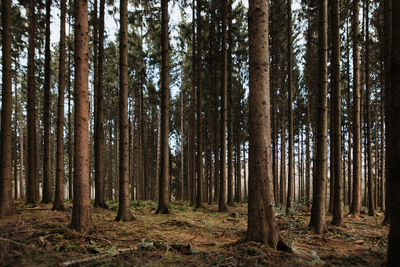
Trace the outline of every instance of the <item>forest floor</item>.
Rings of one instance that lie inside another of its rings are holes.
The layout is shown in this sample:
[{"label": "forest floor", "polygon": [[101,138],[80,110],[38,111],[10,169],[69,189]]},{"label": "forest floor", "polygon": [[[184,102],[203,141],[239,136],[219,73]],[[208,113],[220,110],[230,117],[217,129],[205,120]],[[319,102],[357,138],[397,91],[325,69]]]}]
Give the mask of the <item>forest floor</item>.
[{"label": "forest floor", "polygon": [[115,222],[117,203],[109,202],[109,210],[92,208],[94,231],[85,235],[68,229],[71,218],[71,202],[66,202],[67,212],[51,211],[51,205],[25,205],[21,202],[16,202],[20,214],[0,219],[0,266],[45,266],[49,265],[68,266],[133,266],[202,266],[206,265],[235,266],[275,265],[282,266],[319,266],[340,265],[344,266],[365,265],[377,266],[384,265],[386,260],[388,226],[382,226],[383,214],[379,214],[375,217],[363,215],[359,218],[345,218],[345,227],[335,227],[330,225],[327,216],[328,230],[324,235],[314,235],[307,228],[310,217],[310,210],[299,206],[288,216],[277,209],[277,220],[281,235],[293,249],[293,253],[282,252],[256,243],[244,241],[247,224],[247,204],[241,204],[230,208],[230,212],[218,213],[215,205],[207,206],[201,210],[194,210],[185,202],[172,204],[173,215],[155,215],[156,204],[152,202],[135,201],[131,203],[131,208],[136,220],[129,222]]}]

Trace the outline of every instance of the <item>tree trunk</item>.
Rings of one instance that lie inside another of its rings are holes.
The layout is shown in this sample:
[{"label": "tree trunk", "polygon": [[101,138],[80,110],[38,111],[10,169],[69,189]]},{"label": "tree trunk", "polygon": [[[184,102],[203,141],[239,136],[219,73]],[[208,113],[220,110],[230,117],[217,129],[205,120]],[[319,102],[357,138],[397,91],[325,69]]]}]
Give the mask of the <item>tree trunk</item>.
[{"label": "tree trunk", "polygon": [[387,124],[391,124],[390,133],[391,137],[390,141],[391,153],[388,164],[389,168],[387,177],[391,188],[390,203],[391,210],[390,217],[389,245],[388,252],[388,266],[398,266],[400,259],[400,206],[400,196],[398,193],[400,189],[400,169],[399,160],[400,144],[398,141],[400,137],[400,56],[400,52],[398,48],[400,47],[400,1],[392,1],[392,31],[391,54],[391,65],[390,69],[391,73],[390,88],[391,107],[390,108],[390,122]]},{"label": "tree trunk", "polygon": [[227,149],[228,154],[227,156],[228,160],[227,165],[228,165],[227,182],[227,205],[234,206],[233,185],[233,128],[232,97],[232,70],[233,72],[232,63],[233,65],[232,58],[232,44],[233,46],[232,37],[232,1],[228,0],[228,20],[227,43],[228,47],[227,54],[228,59],[227,64],[228,77],[227,92],[227,125],[228,141],[227,139],[228,145]]},{"label": "tree trunk", "polygon": [[[68,77],[67,81],[68,87],[68,178],[69,188],[68,186],[69,191],[68,198],[71,200],[73,196],[73,141],[72,123],[71,100],[72,96],[71,89],[71,55],[72,45],[69,45],[68,54]],[[68,36],[71,36],[71,24],[70,22],[71,18],[71,14],[68,18],[69,31]],[[69,4],[71,7],[71,0],[70,0]]]},{"label": "tree trunk", "polygon": [[[286,155],[285,157],[286,151],[286,145],[285,147],[286,141],[286,137],[285,120],[281,117],[281,163],[280,182],[280,203],[283,204],[285,203],[286,193],[286,160],[285,162]],[[284,113],[282,113],[282,117],[284,117]]]},{"label": "tree trunk", "polygon": [[45,29],[45,66],[44,89],[43,112],[44,138],[43,167],[43,194],[42,203],[48,203],[51,201],[51,197],[50,164],[51,166],[50,159],[50,78],[51,74],[50,65],[51,58],[50,53],[50,16],[51,0],[46,0],[46,16]]},{"label": "tree trunk", "polygon": [[359,58],[359,23],[358,19],[359,9],[359,1],[355,0],[353,3],[353,21],[352,25],[353,35],[353,113],[353,174],[353,193],[351,206],[350,210],[350,214],[356,217],[360,215],[361,205],[361,127],[360,116],[361,104],[360,87],[360,83]]},{"label": "tree trunk", "polygon": [[316,136],[316,143],[315,168],[313,196],[311,215],[310,226],[313,231],[318,234],[324,232],[326,228],[325,215],[325,202],[327,165],[327,161],[326,157],[327,153],[327,15],[328,11],[327,4],[327,0],[321,0],[318,5],[319,9],[319,31],[318,40],[319,38],[318,50],[319,84],[317,94],[317,115]]},{"label": "tree trunk", "polygon": [[28,156],[27,183],[26,189],[27,203],[36,203],[36,193],[37,169],[36,140],[36,114],[35,101],[36,97],[35,82],[35,66],[34,62],[35,52],[35,37],[36,33],[35,10],[35,4],[33,0],[29,0],[28,19],[29,28],[28,55],[28,82],[27,103],[28,145],[27,152]]},{"label": "tree trunk", "polygon": [[332,177],[334,182],[333,201],[333,205],[332,216],[333,214],[332,224],[338,226],[343,224],[343,189],[341,151],[342,146],[341,139],[341,104],[340,71],[340,0],[331,0],[332,24],[332,54],[331,58],[332,74],[332,90],[331,101],[333,101],[333,141],[332,139],[334,151],[330,151],[333,155],[333,172],[334,177]]},{"label": "tree trunk", "polygon": [[88,0],[80,0],[74,2],[75,16],[75,105],[74,132],[74,195],[71,228],[80,231],[88,231],[93,227],[91,218],[90,205],[89,161],[88,140],[89,136],[88,127],[88,72],[89,66],[88,61],[89,47],[88,43],[89,39],[88,18]]},{"label": "tree trunk", "polygon": [[[12,71],[11,60],[12,52],[11,48],[12,40],[11,26],[12,21],[11,14],[11,0],[2,0],[2,72],[2,99],[1,122],[1,145],[0,178],[0,218],[4,216],[11,215],[17,213],[16,208],[12,199],[12,135],[11,128],[12,106]],[[33,7],[33,3],[29,3],[32,5],[31,8]]]},{"label": "tree trunk", "polygon": [[288,68],[288,103],[287,103],[289,119],[289,134],[288,161],[289,159],[288,166],[288,189],[286,207],[287,214],[292,207],[294,191],[293,187],[294,187],[293,161],[293,113],[292,106],[293,102],[292,98],[293,92],[292,70],[293,66],[292,57],[293,59],[292,50],[292,31],[291,0],[288,0],[287,7],[287,17],[288,15],[287,28],[288,32],[287,32]]},{"label": "tree trunk", "polygon": [[169,42],[168,23],[169,19],[168,14],[168,0],[161,0],[162,24],[161,28],[162,32],[162,51],[161,74],[161,146],[160,174],[159,181],[159,199],[158,208],[156,212],[158,214],[170,214],[169,187],[169,130],[170,108],[169,73]]},{"label": "tree trunk", "polygon": [[202,145],[203,140],[202,117],[202,77],[201,73],[202,61],[202,21],[201,16],[202,2],[201,0],[197,0],[197,21],[197,47],[196,45],[197,53],[196,68],[197,100],[197,163],[197,186],[196,203],[195,207],[200,209],[203,205],[203,189],[202,191],[203,183],[203,149]]},{"label": "tree trunk", "polygon": [[226,171],[226,147],[227,149],[226,141],[227,119],[227,100],[228,78],[228,65],[227,42],[227,27],[228,19],[227,15],[228,9],[228,0],[223,0],[221,4],[222,12],[222,63],[222,90],[221,121],[220,132],[221,138],[220,161],[220,187],[218,212],[225,212],[228,210],[226,205],[227,199],[227,192],[226,180],[227,176]]},{"label": "tree trunk", "polygon": [[57,127],[57,152],[56,175],[55,196],[53,206],[53,210],[64,210],[64,102],[65,80],[66,71],[65,68],[65,61],[66,51],[65,44],[66,34],[65,30],[66,14],[66,0],[61,0],[60,3],[61,12],[60,17],[60,38],[59,55],[58,96],[58,104]]},{"label": "tree trunk", "polygon": [[271,150],[270,113],[269,90],[269,57],[268,52],[269,48],[268,41],[268,1],[252,0],[249,3],[249,64],[250,68],[249,73],[250,88],[249,103],[249,172],[249,188],[248,223],[247,236],[248,240],[260,242],[275,248],[278,247],[279,237],[274,214],[273,202],[272,163]]},{"label": "tree trunk", "polygon": [[133,218],[129,208],[129,135],[128,112],[128,29],[128,0],[120,0],[120,33],[119,37],[120,45],[120,58],[119,62],[120,66],[120,82],[119,105],[119,124],[120,130],[119,153],[119,207],[116,219],[118,221],[131,221]]}]

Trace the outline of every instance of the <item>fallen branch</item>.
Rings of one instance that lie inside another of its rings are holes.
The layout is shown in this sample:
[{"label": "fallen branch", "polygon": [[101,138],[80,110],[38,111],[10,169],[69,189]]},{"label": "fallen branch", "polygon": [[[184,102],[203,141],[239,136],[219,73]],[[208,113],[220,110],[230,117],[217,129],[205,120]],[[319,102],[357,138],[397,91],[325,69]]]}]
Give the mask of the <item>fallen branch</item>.
[{"label": "fallen branch", "polygon": [[69,266],[77,264],[79,265],[80,264],[89,262],[101,260],[108,257],[113,257],[128,251],[132,251],[132,248],[124,248],[126,249],[121,249],[114,252],[105,253],[95,256],[87,258],[74,260],[68,261],[61,263],[61,266]]},{"label": "fallen branch", "polygon": [[37,251],[37,248],[32,247],[28,245],[18,242],[8,239],[0,237],[0,241],[6,242],[16,245],[31,249],[36,249]]}]

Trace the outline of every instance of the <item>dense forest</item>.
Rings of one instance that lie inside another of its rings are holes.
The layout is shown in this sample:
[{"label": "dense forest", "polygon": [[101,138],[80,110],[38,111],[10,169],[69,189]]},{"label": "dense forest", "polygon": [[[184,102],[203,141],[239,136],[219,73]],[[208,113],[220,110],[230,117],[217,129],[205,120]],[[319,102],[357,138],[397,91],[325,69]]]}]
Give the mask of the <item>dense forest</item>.
[{"label": "dense forest", "polygon": [[0,266],[33,265],[113,266],[204,265],[231,266],[284,265],[400,266],[400,1],[396,0],[146,0],[13,0],[1,0],[1,40],[0,241]]}]

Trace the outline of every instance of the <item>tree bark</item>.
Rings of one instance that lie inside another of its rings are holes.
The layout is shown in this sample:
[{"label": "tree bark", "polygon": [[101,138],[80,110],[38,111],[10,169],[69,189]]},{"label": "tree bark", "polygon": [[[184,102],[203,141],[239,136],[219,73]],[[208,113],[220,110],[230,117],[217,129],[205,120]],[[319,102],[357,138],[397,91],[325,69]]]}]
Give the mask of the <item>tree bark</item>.
[{"label": "tree bark", "polygon": [[2,99],[1,122],[1,150],[0,173],[0,218],[4,216],[15,214],[17,211],[12,198],[12,133],[11,128],[12,106],[12,71],[11,60],[12,52],[11,48],[12,40],[11,26],[12,21],[11,16],[11,0],[3,0],[2,3],[2,77]]},{"label": "tree bark", "polygon": [[170,214],[169,185],[169,130],[170,108],[169,73],[169,42],[168,23],[169,19],[168,14],[168,4],[169,0],[161,0],[162,23],[161,30],[162,43],[161,41],[162,49],[161,76],[161,149],[160,173],[159,182],[160,187],[159,194],[159,199],[158,208],[156,212],[158,214]]},{"label": "tree bark", "polygon": [[292,18],[291,14],[292,12],[291,7],[292,1],[288,0],[287,7],[287,17],[288,15],[287,22],[287,33],[288,67],[288,103],[287,103],[289,119],[289,132],[288,163],[288,189],[286,207],[287,214],[293,205],[292,203],[294,196],[294,183],[293,164],[294,166],[293,159],[293,111],[292,107],[293,103],[293,85],[292,70],[293,66],[292,37]]},{"label": "tree bark", "polygon": [[361,104],[360,87],[360,83],[359,56],[359,22],[358,18],[359,10],[359,1],[355,0],[353,3],[353,21],[352,25],[353,35],[353,130],[353,193],[351,206],[350,210],[350,214],[356,217],[360,215],[361,205],[361,127],[360,116]]},{"label": "tree bark", "polygon": [[119,153],[119,207],[116,219],[118,221],[131,221],[133,218],[129,208],[129,135],[128,112],[128,29],[128,0],[120,0],[120,33],[119,37],[120,45],[120,57],[119,61],[120,69],[120,82],[119,105],[119,124],[120,130]]},{"label": "tree bark", "polygon": [[391,53],[390,72],[391,70],[390,91],[391,105],[390,109],[391,139],[391,153],[389,160],[388,180],[390,180],[390,188],[391,193],[390,198],[390,205],[391,209],[390,218],[389,244],[388,253],[388,266],[398,266],[400,259],[400,206],[400,196],[398,193],[400,189],[400,167],[399,163],[400,159],[400,144],[398,140],[400,140],[400,52],[398,48],[400,47],[400,1],[392,1],[392,32]]},{"label": "tree bark", "polygon": [[61,0],[60,3],[61,12],[60,17],[60,36],[59,55],[58,96],[58,104],[57,127],[57,154],[56,173],[56,177],[55,196],[53,206],[53,210],[64,210],[64,102],[65,80],[66,71],[65,68],[65,61],[66,51],[65,44],[66,34],[65,30],[66,14],[66,0]]},{"label": "tree bark", "polygon": [[327,16],[328,11],[327,4],[327,0],[321,0],[318,5],[319,11],[319,30],[318,41],[319,39],[318,50],[319,84],[317,94],[317,115],[316,136],[316,143],[315,168],[313,196],[311,215],[310,226],[313,231],[318,234],[324,232],[326,228],[325,215],[325,203],[327,164],[327,95]]},{"label": "tree bark", "polygon": [[275,248],[278,247],[279,237],[274,214],[273,201],[273,188],[271,147],[270,118],[269,79],[268,10],[268,2],[260,0],[250,0],[249,5],[249,67],[250,94],[249,97],[249,163],[249,188],[248,223],[247,236],[248,240],[260,242]]},{"label": "tree bark", "polygon": [[89,66],[88,61],[89,47],[88,43],[89,39],[88,14],[88,0],[80,0],[74,2],[75,26],[75,103],[74,136],[74,195],[71,228],[80,231],[88,231],[93,227],[92,222],[90,208],[90,201],[89,158],[88,141],[89,136],[88,127],[88,72]]},{"label": "tree bark", "polygon": [[218,212],[225,212],[228,210],[226,205],[227,199],[227,189],[226,180],[227,176],[226,171],[226,147],[227,149],[226,141],[227,119],[227,100],[228,78],[228,65],[227,42],[227,27],[228,19],[227,15],[228,9],[228,0],[223,0],[221,4],[222,12],[222,77],[222,91],[221,114],[221,124],[220,133],[221,137],[220,162],[220,187]]},{"label": "tree bark", "polygon": [[338,226],[343,224],[343,191],[342,168],[342,155],[341,150],[342,146],[341,139],[341,99],[340,76],[340,0],[331,0],[332,28],[332,54],[331,58],[332,74],[332,90],[331,101],[333,101],[333,141],[332,139],[334,150],[330,152],[333,153],[333,173],[334,177],[332,177],[334,182],[333,201],[333,205],[332,216],[333,214],[332,224]]}]

